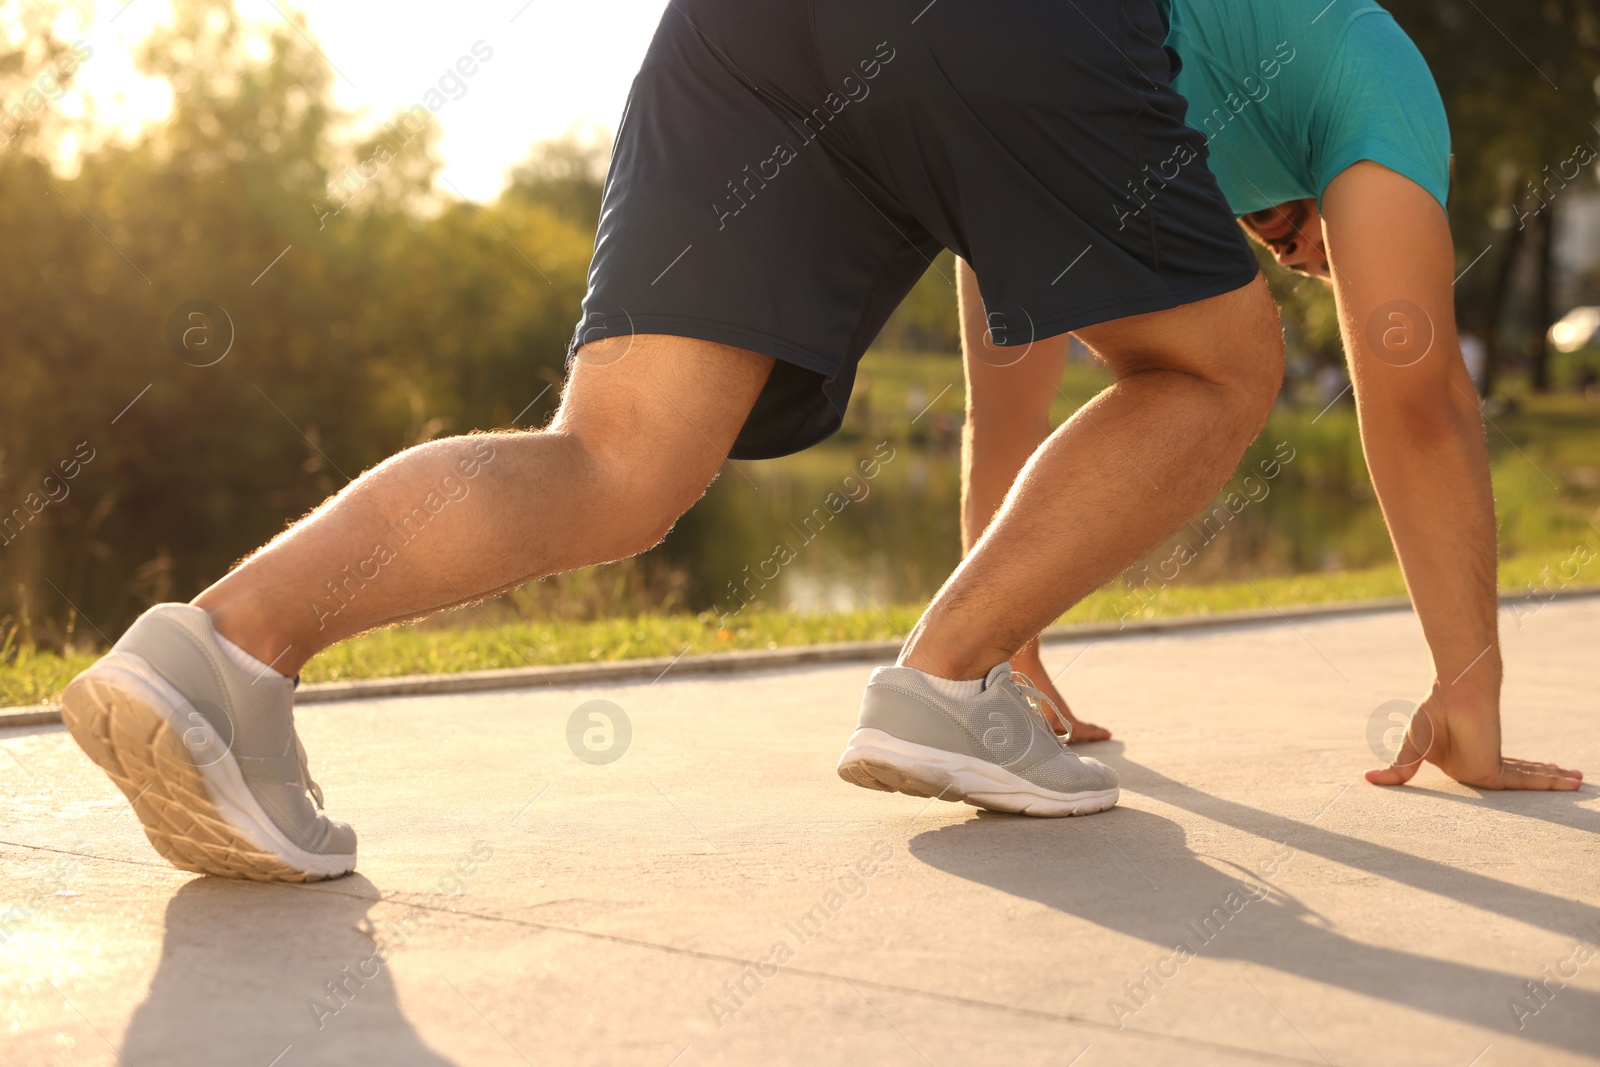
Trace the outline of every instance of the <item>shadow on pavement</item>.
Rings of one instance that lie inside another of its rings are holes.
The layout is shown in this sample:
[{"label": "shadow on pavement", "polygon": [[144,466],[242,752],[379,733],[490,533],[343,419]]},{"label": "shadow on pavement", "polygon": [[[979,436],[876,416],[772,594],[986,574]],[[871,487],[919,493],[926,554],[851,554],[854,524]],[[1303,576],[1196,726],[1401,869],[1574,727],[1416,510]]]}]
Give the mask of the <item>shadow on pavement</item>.
[{"label": "shadow on pavement", "polygon": [[[147,997],[134,1014],[122,1044],[123,1062],[141,1065],[218,1063],[297,1065],[310,1064],[393,1064],[456,1067],[424,1043],[401,1011],[389,967],[377,962],[368,911],[380,895],[374,884],[357,874],[340,880],[338,893],[200,877],[183,884],[168,904],[161,958]],[[343,983],[344,995],[329,992],[329,983]]]},{"label": "shadow on pavement", "polygon": [[[1195,789],[1124,757],[1120,743],[1113,741],[1090,751],[1118,771],[1123,787],[1250,834],[1434,894],[1568,936],[1595,936],[1600,929],[1600,909],[1554,894],[1511,884],[1473,871],[1417,856],[1405,851],[1262,810]],[[1583,790],[1565,793],[1508,792],[1455,799],[1463,803],[1539,818],[1540,809],[1570,812],[1578,801],[1591,797],[1587,784]],[[1337,799],[1342,792],[1329,795],[1327,822],[1337,821]],[[1381,789],[1358,778],[1350,782],[1349,789]],[[1401,798],[1413,786],[1394,789]],[[1569,821],[1546,819],[1579,829]],[[1430,799],[1447,794],[1426,792]]]},{"label": "shadow on pavement", "polygon": [[[1138,1027],[1140,1015],[1159,1016],[1163,997],[1158,983],[1145,979],[1144,967],[1180,984],[1190,963],[1173,957],[1180,941],[1197,957],[1238,960],[1571,1052],[1594,1054],[1600,995],[1568,986],[1559,988],[1539,1012],[1518,1019],[1510,1007],[1513,997],[1538,1008],[1524,984],[1542,973],[1514,974],[1468,963],[1384,947],[1340,932],[1340,926],[1382,927],[1384,887],[1364,880],[1346,891],[1359,913],[1346,924],[1339,915],[1318,915],[1274,883],[1293,871],[1296,855],[1305,852],[1572,939],[1600,940],[1585,924],[1600,917],[1594,908],[1205,794],[1117,757],[1111,744],[1089,750],[1124,771],[1124,783],[1158,798],[1264,839],[1250,868],[1191,851],[1183,826],[1153,813],[1122,807],[1083,819],[1039,820],[988,813],[919,834],[909,844],[911,855],[935,868],[1149,943],[1148,953],[1122,973],[1108,973],[1092,1008],[1107,1020]],[[1124,982],[1146,982],[1145,1006],[1125,989]],[[1065,967],[1074,948],[1065,943],[1057,950]],[[1240,995],[1256,997],[1246,985]]]},{"label": "shadow on pavement", "polygon": [[1477,791],[1471,796],[1412,784],[1404,787],[1406,791],[1473,808],[1491,810],[1537,820],[1592,834],[1600,834],[1600,811],[1580,805],[1593,801],[1600,790],[1593,782],[1585,781],[1580,789],[1572,791]]}]

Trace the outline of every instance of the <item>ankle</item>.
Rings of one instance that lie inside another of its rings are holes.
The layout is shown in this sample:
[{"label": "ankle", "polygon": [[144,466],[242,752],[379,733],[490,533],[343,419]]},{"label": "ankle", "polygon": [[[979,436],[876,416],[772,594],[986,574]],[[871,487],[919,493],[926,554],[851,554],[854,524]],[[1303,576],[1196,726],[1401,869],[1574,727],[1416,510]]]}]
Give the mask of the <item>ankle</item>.
[{"label": "ankle", "polygon": [[209,595],[209,590],[189,603],[206,611],[217,634],[236,650],[275,672],[293,678],[310,656],[310,652],[297,648],[294,641],[273,632],[262,624],[264,613],[244,608],[228,599]]},{"label": "ankle", "polygon": [[947,698],[961,700],[973,699],[981,695],[984,690],[985,679],[954,680],[941,677],[919,670],[918,672],[931,688]]},{"label": "ankle", "polygon": [[277,679],[286,679],[292,676],[282,674],[274,664],[262,660],[246,651],[221,632],[216,632],[218,646],[226,659],[238,670],[249,676],[254,684],[268,678]]},{"label": "ankle", "polygon": [[975,681],[982,682],[996,665],[1006,660],[1003,653],[977,654],[962,656],[939,656],[917,647],[908,647],[897,661],[898,666],[913,668],[933,677],[957,682]]}]

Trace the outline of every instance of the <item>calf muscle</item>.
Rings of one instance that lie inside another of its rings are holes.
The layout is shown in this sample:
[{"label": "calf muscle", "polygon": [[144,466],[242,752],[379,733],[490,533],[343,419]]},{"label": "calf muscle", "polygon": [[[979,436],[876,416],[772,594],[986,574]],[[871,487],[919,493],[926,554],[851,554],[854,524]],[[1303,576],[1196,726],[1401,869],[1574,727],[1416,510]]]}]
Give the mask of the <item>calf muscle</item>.
[{"label": "calf muscle", "polygon": [[902,662],[947,678],[980,677],[996,663],[1009,657],[1058,615],[1146,553],[1217,492],[1264,421],[1281,380],[1282,348],[1266,287],[1259,281],[1229,294],[1164,313],[1129,318],[1080,332],[1118,376],[1118,381],[1080,409],[1033,454],[982,538],[936,597],[908,641]]},{"label": "calf muscle", "polygon": [[770,357],[683,338],[639,337],[584,348],[575,362],[559,413],[548,430],[484,434],[444,439],[410,448],[373,468],[196,598],[225,636],[283,673],[294,673],[313,653],[351,635],[493,595],[536,577],[641,552],[657,542],[716,475],[771,368]]}]

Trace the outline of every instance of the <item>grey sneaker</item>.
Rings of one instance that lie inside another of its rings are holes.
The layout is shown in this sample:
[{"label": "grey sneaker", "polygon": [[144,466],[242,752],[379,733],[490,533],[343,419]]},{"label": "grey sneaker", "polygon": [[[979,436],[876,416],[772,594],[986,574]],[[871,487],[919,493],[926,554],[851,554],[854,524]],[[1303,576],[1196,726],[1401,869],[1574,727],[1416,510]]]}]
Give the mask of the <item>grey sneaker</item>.
[{"label": "grey sneaker", "polygon": [[859,725],[840,760],[837,773],[848,782],[868,788],[963,802],[991,810],[1050,817],[1089,814],[1111,808],[1119,798],[1118,777],[1110,767],[1072,752],[1050,729],[1041,710],[1046,697],[1004,662],[989,672],[982,694],[966,699],[947,697],[930,686],[922,673],[902,666],[876,669],[864,694]]},{"label": "grey sneaker", "polygon": [[208,613],[194,606],[170,603],[153,607],[137,620],[107,654],[71,681],[63,696],[63,720],[76,742],[128,797],[156,851],[184,870],[258,880],[311,881],[347,874],[356,863],[356,836],[350,826],[319,815],[323,795],[311,777],[293,722],[293,682],[272,672],[254,679],[223,654]]}]

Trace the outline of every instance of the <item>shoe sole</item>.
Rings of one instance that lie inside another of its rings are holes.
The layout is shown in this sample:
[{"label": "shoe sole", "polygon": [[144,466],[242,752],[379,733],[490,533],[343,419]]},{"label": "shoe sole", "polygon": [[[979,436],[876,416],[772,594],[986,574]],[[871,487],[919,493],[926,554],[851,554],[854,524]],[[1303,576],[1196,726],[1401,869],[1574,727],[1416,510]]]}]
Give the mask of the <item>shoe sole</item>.
[{"label": "shoe sole", "polygon": [[904,741],[878,729],[864,728],[856,730],[839,762],[838,773],[843,779],[861,787],[962,802],[985,809],[1041,817],[1063,817],[1092,814],[1112,808],[1119,798],[1121,788],[1075,793],[1060,793],[1045,789],[996,764],[973,757]]},{"label": "shoe sole", "polygon": [[119,663],[98,662],[73,680],[62,696],[62,720],[78,745],[128,798],[152,846],[173,865],[187,871],[260,881],[307,882],[342,876],[355,868],[355,854],[322,855],[303,851],[285,838],[249,792],[234,756],[224,750],[208,726],[196,751],[215,757],[201,766],[183,740],[185,728],[174,703],[138,672],[151,669],[137,656],[118,654]]}]

